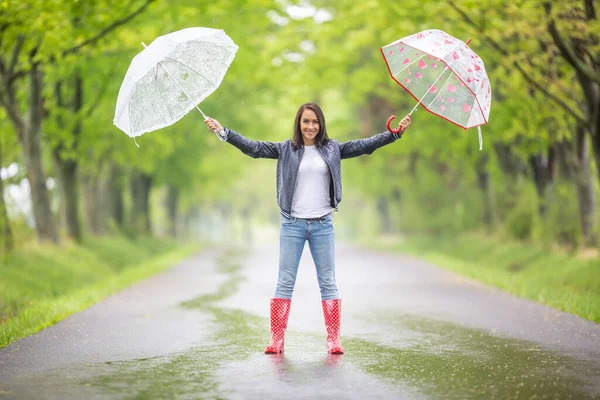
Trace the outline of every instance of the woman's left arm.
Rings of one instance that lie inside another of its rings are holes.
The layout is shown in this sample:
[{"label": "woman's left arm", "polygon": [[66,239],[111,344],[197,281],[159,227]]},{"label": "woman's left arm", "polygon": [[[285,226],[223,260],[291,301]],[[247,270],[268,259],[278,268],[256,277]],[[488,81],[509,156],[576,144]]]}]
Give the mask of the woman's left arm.
[{"label": "woman's left arm", "polygon": [[372,154],[377,149],[398,140],[406,130],[410,124],[410,115],[407,115],[399,124],[400,131],[397,133],[393,133],[388,131],[363,139],[354,140],[342,143],[340,143],[340,155],[342,159],[351,158],[367,154]]}]

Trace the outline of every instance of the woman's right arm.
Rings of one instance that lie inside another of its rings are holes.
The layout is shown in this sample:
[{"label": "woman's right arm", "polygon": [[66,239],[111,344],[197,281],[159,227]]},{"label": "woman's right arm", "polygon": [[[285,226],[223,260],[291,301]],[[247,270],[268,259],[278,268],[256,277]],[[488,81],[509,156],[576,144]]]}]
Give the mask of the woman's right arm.
[{"label": "woman's right arm", "polygon": [[251,140],[232,130],[224,127],[217,121],[211,118],[207,118],[205,122],[209,130],[217,133],[220,139],[229,143],[240,150],[247,155],[254,158],[266,158],[277,159],[279,156],[279,143],[267,142]]}]

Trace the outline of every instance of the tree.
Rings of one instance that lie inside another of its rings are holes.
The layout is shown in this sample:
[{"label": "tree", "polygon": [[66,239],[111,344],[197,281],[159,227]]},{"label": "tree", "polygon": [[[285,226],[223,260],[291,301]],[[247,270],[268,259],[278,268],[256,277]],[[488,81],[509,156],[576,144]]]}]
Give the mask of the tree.
[{"label": "tree", "polygon": [[[5,193],[4,178],[0,175],[0,231],[3,238],[2,249],[2,253],[6,253],[14,248],[14,238],[8,213],[7,207],[5,201]],[[13,144],[9,142],[9,136],[6,132],[8,129],[7,125],[5,121],[5,117],[1,111],[0,113],[0,170],[4,165],[8,166],[11,161],[11,155],[9,152],[9,148]]]},{"label": "tree", "polygon": [[[1,13],[0,28],[0,47],[7,56],[0,56],[0,78],[2,82],[1,104],[6,109],[23,150],[28,179],[30,182],[34,216],[39,240],[57,242],[59,238],[50,207],[50,203],[46,186],[46,176],[42,167],[41,131],[43,118],[47,111],[44,107],[44,67],[48,64],[54,64],[61,58],[77,52],[83,48],[93,44],[118,27],[126,23],[145,9],[154,0],[147,0],[132,10],[111,0],[93,2],[90,6],[77,10],[77,5],[66,12],[59,1],[41,3],[28,1],[18,2],[11,2],[9,8]],[[70,18],[69,11],[75,11],[75,18],[89,29],[100,28],[89,37],[73,39],[72,33],[77,32]],[[29,90],[26,95],[18,92],[22,78],[28,78]],[[68,176],[74,174],[75,168],[64,168],[64,173]],[[22,107],[21,96],[26,99],[26,106]],[[105,23],[105,18],[112,22]],[[125,17],[120,13],[126,12]]]}]

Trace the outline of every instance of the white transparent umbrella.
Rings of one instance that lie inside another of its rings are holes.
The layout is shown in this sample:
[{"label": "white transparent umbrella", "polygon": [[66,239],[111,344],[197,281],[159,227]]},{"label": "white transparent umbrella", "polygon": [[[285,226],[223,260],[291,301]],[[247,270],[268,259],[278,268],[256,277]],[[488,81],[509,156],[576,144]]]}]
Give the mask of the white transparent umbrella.
[{"label": "white transparent umbrella", "polygon": [[239,48],[223,30],[195,27],[181,30],[158,37],[147,47],[143,42],[145,48],[133,58],[120,89],[115,110],[114,124],[132,138],[173,124],[195,107],[206,120],[206,116],[197,105],[209,96],[220,85]]}]

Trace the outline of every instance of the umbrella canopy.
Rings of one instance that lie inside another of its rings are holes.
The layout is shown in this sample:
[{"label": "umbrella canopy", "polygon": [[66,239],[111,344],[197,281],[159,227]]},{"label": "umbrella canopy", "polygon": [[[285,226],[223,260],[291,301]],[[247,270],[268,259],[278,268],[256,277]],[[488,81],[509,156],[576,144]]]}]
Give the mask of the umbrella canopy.
[{"label": "umbrella canopy", "polygon": [[465,43],[440,30],[428,30],[400,39],[380,48],[392,78],[418,101],[411,113],[421,104],[426,110],[465,129],[488,123],[492,97],[490,84],[482,59]]},{"label": "umbrella canopy", "polygon": [[206,117],[197,105],[218,88],[224,77],[239,47],[222,30],[195,27],[182,30],[158,37],[148,46],[133,58],[120,89],[115,110],[114,124],[132,138],[170,125],[176,122],[192,109],[196,108]]}]

